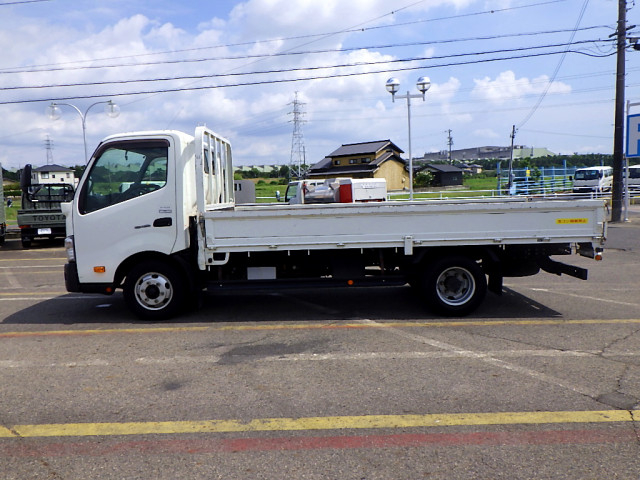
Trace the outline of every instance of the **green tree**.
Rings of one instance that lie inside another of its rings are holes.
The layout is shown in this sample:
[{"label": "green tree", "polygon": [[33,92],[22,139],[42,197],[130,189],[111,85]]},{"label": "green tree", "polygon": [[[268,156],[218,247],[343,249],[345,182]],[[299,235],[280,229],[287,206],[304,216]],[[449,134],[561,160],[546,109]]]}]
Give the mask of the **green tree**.
[{"label": "green tree", "polygon": [[434,179],[434,175],[430,172],[425,170],[415,174],[413,179],[414,187],[422,188],[431,186]]}]

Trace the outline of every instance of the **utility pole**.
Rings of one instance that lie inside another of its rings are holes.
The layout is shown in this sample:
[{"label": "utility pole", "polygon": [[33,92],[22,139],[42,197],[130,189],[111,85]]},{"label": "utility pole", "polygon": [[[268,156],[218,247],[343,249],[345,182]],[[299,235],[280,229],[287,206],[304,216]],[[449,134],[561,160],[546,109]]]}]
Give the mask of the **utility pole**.
[{"label": "utility pole", "polygon": [[453,130],[449,129],[447,130],[448,134],[448,163],[451,164],[452,164],[452,151],[453,139],[451,135],[452,131]]},{"label": "utility pole", "polygon": [[626,0],[618,0],[617,50],[616,94],[615,105],[614,141],[613,158],[613,177],[611,222],[620,222],[623,202],[623,176],[624,154],[624,117],[625,95],[625,60],[626,38]]},{"label": "utility pole", "polygon": [[296,90],[294,100],[289,104],[294,106],[292,111],[294,128],[293,129],[290,162],[292,175],[300,180],[304,176],[306,168],[306,164],[304,140],[302,130],[302,125],[305,121],[301,118],[306,114],[300,109],[305,103],[298,101],[298,93]]},{"label": "utility pole", "polygon": [[511,190],[513,185],[514,177],[513,171],[514,149],[514,143],[516,132],[516,127],[517,126],[513,125],[511,135],[510,134],[511,140],[511,147],[509,163],[508,168],[508,181],[507,186],[508,194],[511,195]]}]

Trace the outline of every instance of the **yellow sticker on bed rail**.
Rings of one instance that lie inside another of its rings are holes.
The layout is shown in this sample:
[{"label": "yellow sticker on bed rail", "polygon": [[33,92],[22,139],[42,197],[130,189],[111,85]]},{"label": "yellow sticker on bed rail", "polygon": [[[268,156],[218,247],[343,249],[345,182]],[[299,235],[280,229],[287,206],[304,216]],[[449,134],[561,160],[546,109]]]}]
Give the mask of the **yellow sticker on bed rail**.
[{"label": "yellow sticker on bed rail", "polygon": [[586,224],[589,222],[588,218],[558,218],[560,219],[556,219],[556,223],[559,224]]}]

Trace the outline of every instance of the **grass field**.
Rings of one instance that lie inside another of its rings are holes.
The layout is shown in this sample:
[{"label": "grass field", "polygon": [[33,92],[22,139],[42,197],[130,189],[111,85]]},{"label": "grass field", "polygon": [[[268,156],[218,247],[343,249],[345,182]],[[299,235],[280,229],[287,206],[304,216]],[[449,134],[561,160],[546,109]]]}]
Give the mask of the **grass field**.
[{"label": "grass field", "polygon": [[7,225],[17,225],[16,216],[17,218],[17,212],[20,206],[20,200],[16,201],[14,200],[12,207],[6,207],[6,203],[5,202],[4,209],[5,207],[6,221]]}]

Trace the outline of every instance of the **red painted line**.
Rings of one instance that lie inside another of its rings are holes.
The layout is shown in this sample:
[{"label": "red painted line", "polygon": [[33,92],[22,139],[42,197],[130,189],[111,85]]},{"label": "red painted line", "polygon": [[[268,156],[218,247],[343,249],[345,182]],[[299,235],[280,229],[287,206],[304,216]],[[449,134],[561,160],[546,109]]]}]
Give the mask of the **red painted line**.
[{"label": "red painted line", "polygon": [[0,457],[50,457],[73,456],[103,456],[135,453],[150,454],[202,454],[220,452],[240,452],[263,451],[371,449],[403,447],[422,447],[430,445],[455,447],[460,446],[511,446],[577,444],[600,444],[640,442],[638,435],[630,428],[625,429],[618,428],[603,430],[550,430],[530,432],[483,432],[440,434],[409,434],[356,436],[240,438],[231,439],[209,438],[197,438],[127,441],[108,440],[104,441],[61,442],[51,443],[39,440],[9,439],[0,442]]}]

